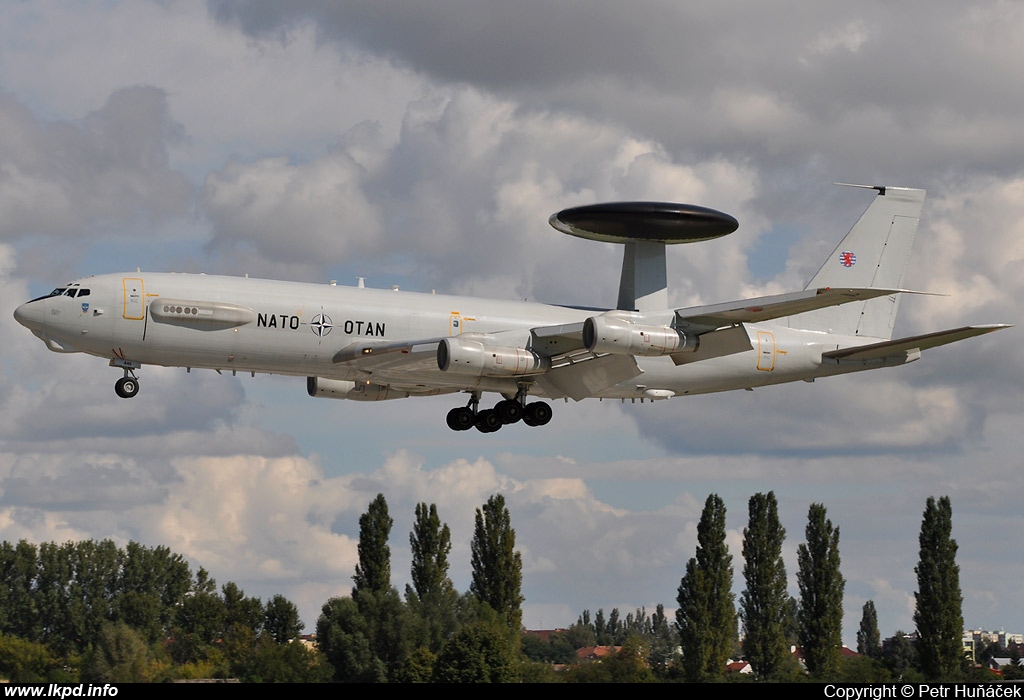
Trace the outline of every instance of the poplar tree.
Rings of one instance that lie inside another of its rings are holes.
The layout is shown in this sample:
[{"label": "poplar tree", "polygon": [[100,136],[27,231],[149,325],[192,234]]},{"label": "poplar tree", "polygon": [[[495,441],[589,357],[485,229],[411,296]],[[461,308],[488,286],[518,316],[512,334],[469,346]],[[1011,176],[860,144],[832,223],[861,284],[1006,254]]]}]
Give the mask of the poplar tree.
[{"label": "poplar tree", "polygon": [[959,581],[959,567],[956,563],[957,543],[951,536],[952,530],[951,502],[947,495],[935,501],[934,497],[928,497],[919,538],[920,550],[919,564],[915,568],[919,590],[915,593],[916,605],[914,620],[919,636],[916,646],[922,671],[929,680],[942,681],[954,680],[959,674],[963,661],[961,639],[963,630],[962,599]]},{"label": "poplar tree", "polygon": [[808,672],[817,679],[833,679],[837,674],[841,658],[844,580],[840,570],[839,531],[826,516],[825,505],[813,503],[809,509],[805,543],[798,547],[798,582],[800,591],[799,620],[799,638]]},{"label": "poplar tree", "polygon": [[353,598],[357,598],[360,592],[380,593],[390,590],[390,549],[387,543],[394,520],[389,516],[387,504],[383,494],[379,494],[369,505],[367,511],[359,519],[360,530],[358,546],[358,561],[353,578]]},{"label": "poplar tree", "polygon": [[786,633],[788,599],[785,566],[782,557],[782,546],[786,533],[780,524],[775,494],[755,494],[749,501],[749,525],[744,530],[743,550],[746,587],[741,596],[740,608],[745,634],[743,645],[745,654],[759,680],[771,680],[779,674],[788,653]]},{"label": "poplar tree", "polygon": [[504,619],[513,633],[518,633],[521,625],[521,606],[523,599],[521,592],[522,562],[520,553],[515,550],[515,532],[511,526],[510,516],[503,495],[497,494],[490,497],[484,507],[476,509],[474,536],[471,544],[472,570],[471,594],[481,601],[486,603]]},{"label": "poplar tree", "polygon": [[877,614],[873,600],[867,600],[862,609],[862,617],[857,635],[858,653],[873,658],[879,658],[881,651],[880,631],[878,627]]},{"label": "poplar tree", "polygon": [[449,565],[448,558],[451,548],[451,538],[449,526],[441,523],[435,504],[420,503],[416,506],[414,526],[410,534],[410,544],[412,555],[411,577],[412,585],[406,584],[406,600],[412,613],[421,621],[422,635],[417,643],[425,645],[433,654],[438,652],[457,627],[456,610],[458,595],[448,574]]},{"label": "poplar tree", "polygon": [[732,559],[726,543],[726,511],[723,500],[716,494],[710,494],[707,499],[698,526],[698,541],[695,557],[689,560],[678,590],[676,615],[683,655],[683,666],[687,679],[693,682],[705,682],[723,678],[727,661],[732,652],[736,637],[736,614],[733,602],[732,585]]},{"label": "poplar tree", "polygon": [[421,503],[416,505],[414,527],[410,535],[410,544],[412,555],[412,565],[411,570],[412,586],[407,588],[407,597],[412,593],[421,600],[428,599],[455,589],[448,575],[449,564],[448,558],[451,548],[451,537],[449,525],[441,523],[437,511],[436,505]]},{"label": "poplar tree", "polygon": [[379,493],[360,518],[360,536],[358,546],[358,563],[355,569],[352,597],[363,620],[365,636],[371,650],[387,671],[389,678],[394,678],[408,650],[408,643],[406,610],[396,589],[390,585],[390,549],[387,543],[393,523],[384,496]]}]

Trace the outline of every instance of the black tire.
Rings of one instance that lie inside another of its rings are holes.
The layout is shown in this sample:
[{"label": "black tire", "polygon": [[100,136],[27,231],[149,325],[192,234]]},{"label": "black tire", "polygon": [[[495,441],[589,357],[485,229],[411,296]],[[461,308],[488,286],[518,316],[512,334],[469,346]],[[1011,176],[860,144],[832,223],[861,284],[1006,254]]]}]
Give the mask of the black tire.
[{"label": "black tire", "polygon": [[518,401],[514,399],[510,400],[503,400],[496,404],[495,409],[502,424],[513,424],[521,420],[524,414],[524,406]]},{"label": "black tire", "polygon": [[489,433],[497,431],[502,425],[497,413],[492,408],[477,412],[475,425],[480,432]]},{"label": "black tire", "polygon": [[449,428],[456,431],[463,431],[474,427],[477,418],[469,407],[457,407],[450,410],[447,415],[446,421]]},{"label": "black tire", "polygon": [[525,409],[524,422],[530,426],[541,426],[547,424],[552,418],[553,412],[549,404],[542,401],[529,403]]},{"label": "black tire", "polygon": [[137,380],[132,377],[124,377],[115,382],[115,393],[122,398],[132,398],[138,394],[139,390],[139,385]]}]

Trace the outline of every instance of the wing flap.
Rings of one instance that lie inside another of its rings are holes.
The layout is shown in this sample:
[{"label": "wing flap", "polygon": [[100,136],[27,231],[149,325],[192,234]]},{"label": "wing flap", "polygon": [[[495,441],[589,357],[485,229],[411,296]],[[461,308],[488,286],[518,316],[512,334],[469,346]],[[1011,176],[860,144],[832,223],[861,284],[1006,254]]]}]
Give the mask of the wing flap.
[{"label": "wing flap", "polygon": [[754,346],[744,326],[737,325],[699,335],[699,345],[697,350],[693,352],[674,353],[669,356],[677,366],[742,352],[753,350]]},{"label": "wing flap", "polygon": [[554,357],[583,349],[584,345],[582,340],[583,322],[576,323],[539,327],[531,329],[531,350],[544,357]]},{"label": "wing flap", "polygon": [[822,353],[822,357],[843,361],[858,361],[879,359],[940,346],[1011,327],[1008,323],[964,327],[850,348],[839,349]]},{"label": "wing flap", "polygon": [[588,353],[582,359],[556,367],[537,377],[536,381],[550,398],[562,398],[566,397],[579,401],[642,373],[632,355],[609,355],[595,356]]}]

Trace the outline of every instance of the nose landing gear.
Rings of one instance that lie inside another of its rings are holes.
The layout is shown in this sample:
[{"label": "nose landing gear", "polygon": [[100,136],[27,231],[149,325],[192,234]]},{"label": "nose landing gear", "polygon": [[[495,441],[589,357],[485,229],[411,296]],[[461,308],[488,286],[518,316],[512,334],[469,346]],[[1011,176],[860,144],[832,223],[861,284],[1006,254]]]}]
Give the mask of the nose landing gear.
[{"label": "nose landing gear", "polygon": [[110,366],[119,367],[124,370],[124,376],[116,382],[114,387],[116,395],[122,398],[132,398],[138,394],[139,390],[139,383],[134,371],[141,368],[141,363],[129,360],[120,357],[116,357],[110,360]]}]

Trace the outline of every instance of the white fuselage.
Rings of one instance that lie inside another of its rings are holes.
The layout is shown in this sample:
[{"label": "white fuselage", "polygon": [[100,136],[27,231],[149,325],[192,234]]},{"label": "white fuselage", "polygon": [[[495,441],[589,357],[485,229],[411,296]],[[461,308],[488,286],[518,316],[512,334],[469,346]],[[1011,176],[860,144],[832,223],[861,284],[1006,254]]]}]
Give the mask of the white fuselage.
[{"label": "white fuselage", "polygon": [[[464,333],[520,333],[525,342],[532,328],[580,322],[597,312],[549,305],[343,286],[191,274],[136,273],[93,276],[68,284],[63,293],[31,301],[18,308],[15,316],[56,352],[77,352],[146,364],[360,381],[367,379],[367,372],[333,360],[339,350],[359,342],[446,338]],[[882,366],[878,361],[840,364],[821,357],[823,351],[864,344],[867,340],[789,328],[784,322],[746,325],[752,350],[678,366],[668,357],[636,357],[641,374],[591,394],[603,398],[632,398],[709,393],[809,379]],[[414,382],[426,393],[488,390],[514,396],[523,378],[446,376],[436,369]],[[543,388],[530,383],[530,394],[544,395]],[[660,321],[667,324],[673,312],[667,310]]]}]

